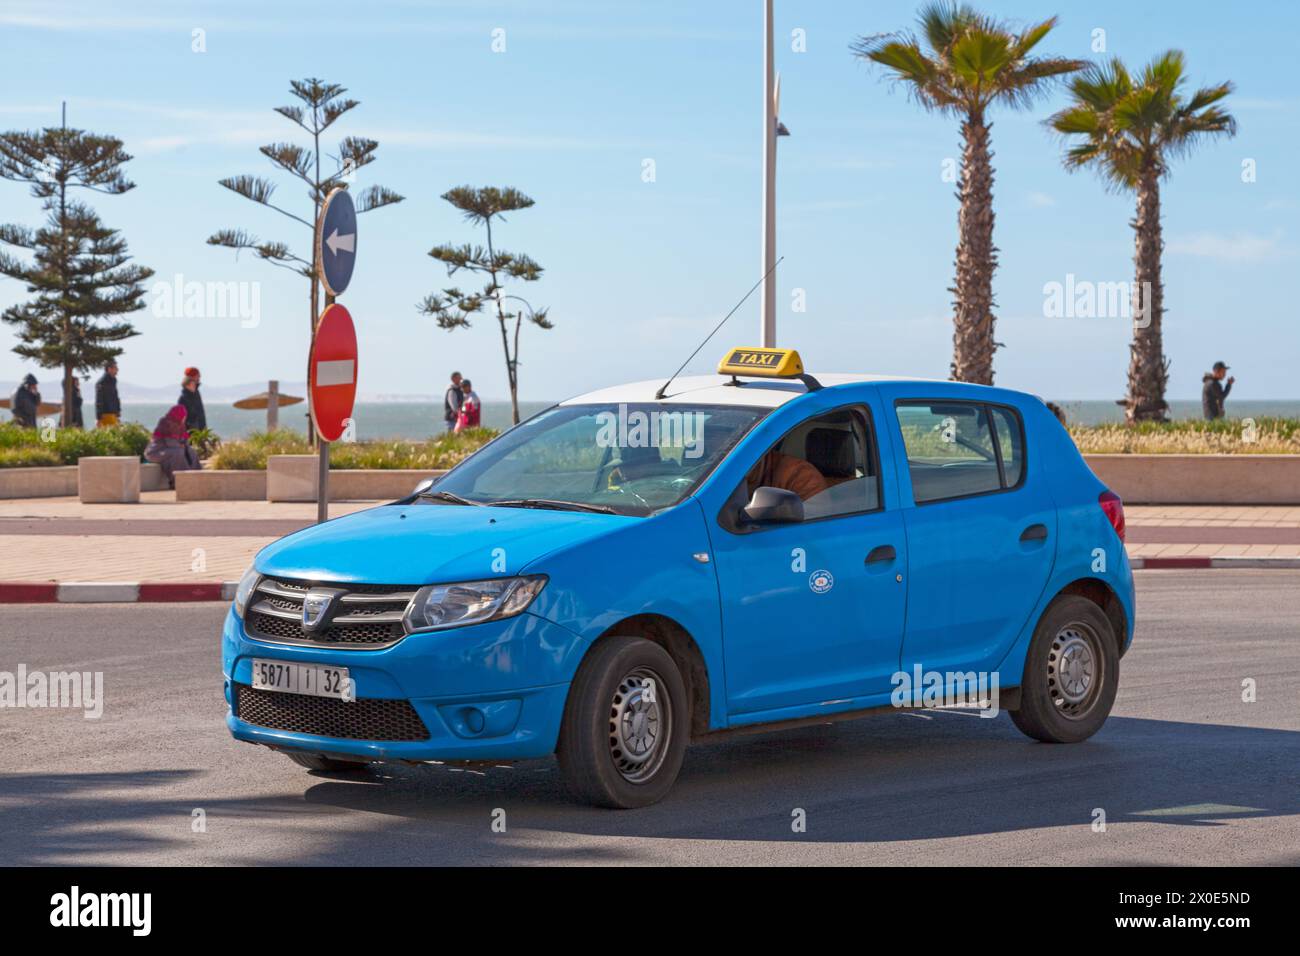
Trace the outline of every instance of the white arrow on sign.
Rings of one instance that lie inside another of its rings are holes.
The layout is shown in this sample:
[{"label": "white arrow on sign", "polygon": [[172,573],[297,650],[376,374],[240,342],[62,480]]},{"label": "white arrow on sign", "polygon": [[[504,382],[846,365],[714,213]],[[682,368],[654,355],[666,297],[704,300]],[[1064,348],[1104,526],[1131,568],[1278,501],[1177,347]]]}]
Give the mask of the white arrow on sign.
[{"label": "white arrow on sign", "polygon": [[355,253],[355,233],[343,235],[339,235],[338,229],[336,227],[331,234],[326,240],[326,245],[336,257],[340,248],[349,253]]}]

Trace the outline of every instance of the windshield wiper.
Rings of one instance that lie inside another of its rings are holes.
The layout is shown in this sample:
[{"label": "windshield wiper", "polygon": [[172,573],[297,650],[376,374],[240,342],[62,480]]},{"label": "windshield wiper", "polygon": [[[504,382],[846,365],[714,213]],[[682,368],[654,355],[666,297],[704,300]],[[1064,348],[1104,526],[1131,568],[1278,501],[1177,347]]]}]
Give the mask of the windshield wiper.
[{"label": "windshield wiper", "polygon": [[468,499],[447,491],[438,490],[440,491],[427,491],[420,494],[419,498],[435,499],[461,505],[484,506],[484,502]]},{"label": "windshield wiper", "polygon": [[610,506],[563,500],[547,499],[507,499],[489,502],[492,506],[532,508],[590,512],[612,514],[620,514]]}]

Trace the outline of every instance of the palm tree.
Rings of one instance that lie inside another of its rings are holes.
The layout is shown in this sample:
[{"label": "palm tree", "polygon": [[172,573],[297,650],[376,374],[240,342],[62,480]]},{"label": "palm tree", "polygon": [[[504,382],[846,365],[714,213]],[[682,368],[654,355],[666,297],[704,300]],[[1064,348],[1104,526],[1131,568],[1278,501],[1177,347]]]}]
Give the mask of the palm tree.
[{"label": "palm tree", "polygon": [[1165,392],[1169,365],[1162,348],[1163,293],[1161,267],[1160,179],[1168,175],[1171,158],[1188,153],[1203,137],[1219,134],[1235,135],[1237,121],[1217,104],[1234,90],[1230,82],[1198,89],[1189,98],[1180,90],[1185,81],[1183,52],[1172,50],[1157,56],[1135,80],[1117,58],[1108,64],[1092,66],[1070,83],[1073,104],[1048,119],[1049,125],[1064,136],[1080,139],[1065,152],[1064,163],[1070,171],[1087,166],[1096,168],[1111,188],[1136,192],[1136,214],[1131,223],[1136,235],[1133,340],[1131,345],[1127,396],[1122,402],[1129,422],[1166,420]]},{"label": "palm tree", "polygon": [[1018,32],[1006,24],[962,4],[943,2],[925,6],[917,16],[926,49],[913,34],[903,33],[860,38],[851,48],[855,55],[885,67],[896,81],[905,83],[922,107],[959,117],[964,152],[959,183],[958,243],[955,260],[954,345],[951,378],[958,380],[992,385],[995,349],[992,280],[998,252],[993,243],[992,166],[987,111],[995,104],[1025,108],[1057,77],[1083,69],[1085,61],[1053,57],[1030,57],[1031,50],[1057,25],[1054,17]]}]

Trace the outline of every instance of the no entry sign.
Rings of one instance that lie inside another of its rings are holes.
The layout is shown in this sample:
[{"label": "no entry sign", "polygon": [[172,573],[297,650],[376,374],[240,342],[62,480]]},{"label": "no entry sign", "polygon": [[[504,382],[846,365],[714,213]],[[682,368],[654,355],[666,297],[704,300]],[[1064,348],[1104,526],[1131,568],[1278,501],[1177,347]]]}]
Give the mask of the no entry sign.
[{"label": "no entry sign", "polygon": [[332,303],[323,313],[318,325],[310,362],[309,391],[313,422],[318,435],[326,442],[337,441],[344,432],[346,421],[352,417],[356,391],[357,371],[357,339],[352,319],[346,307]]}]

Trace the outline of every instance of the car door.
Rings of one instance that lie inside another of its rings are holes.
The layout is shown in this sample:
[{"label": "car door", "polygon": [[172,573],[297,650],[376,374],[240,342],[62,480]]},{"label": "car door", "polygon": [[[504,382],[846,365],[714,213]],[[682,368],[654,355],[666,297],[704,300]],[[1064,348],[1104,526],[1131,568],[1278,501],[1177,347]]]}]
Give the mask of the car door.
[{"label": "car door", "polygon": [[[909,609],[900,665],[909,674],[918,665],[925,671],[992,671],[1028,622],[1050,575],[1055,558],[1057,530],[1055,506],[1041,469],[1036,467],[1017,408],[993,402],[897,398],[894,404],[900,489],[909,504],[902,509],[908,540]],[[1021,674],[1000,676],[1003,687],[1018,684]]]},{"label": "car door", "polygon": [[868,404],[860,403],[813,415],[794,425],[760,455],[751,454],[746,474],[724,507],[735,513],[749,500],[755,475],[771,454],[785,455],[813,465],[825,480],[826,487],[804,500],[805,521],[789,524],[744,525],[722,514],[713,534],[723,623],[728,714],[751,720],[798,716],[824,708],[846,709],[863,696],[890,691],[890,677],[896,672],[904,622],[905,588],[900,579],[907,560],[905,531],[897,507],[884,508],[877,430]]}]

